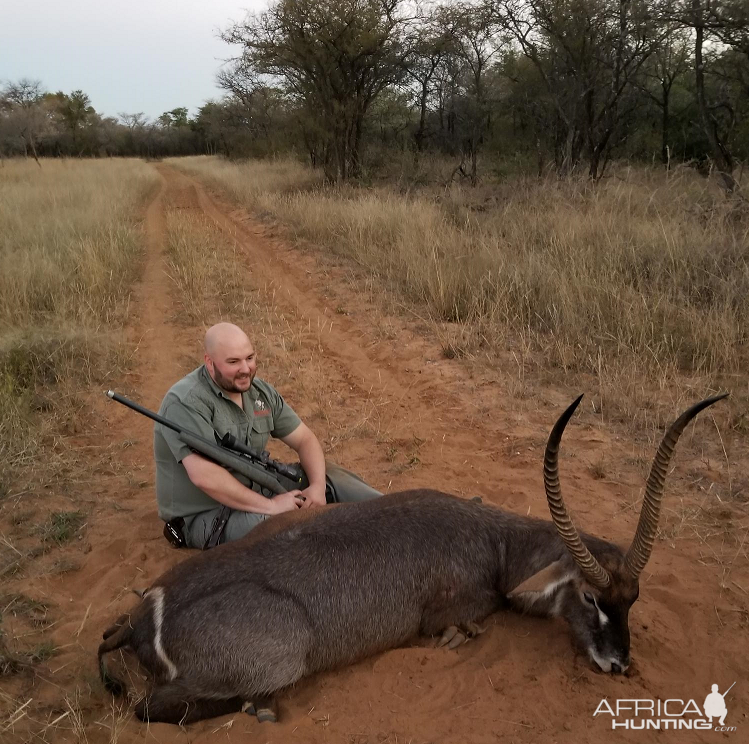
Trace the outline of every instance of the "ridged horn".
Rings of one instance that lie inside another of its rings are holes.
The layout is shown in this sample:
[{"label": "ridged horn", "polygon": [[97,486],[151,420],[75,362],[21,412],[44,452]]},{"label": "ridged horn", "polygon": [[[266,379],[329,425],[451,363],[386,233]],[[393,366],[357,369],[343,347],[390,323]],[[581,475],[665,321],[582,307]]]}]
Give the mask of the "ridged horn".
[{"label": "ridged horn", "polygon": [[730,393],[724,393],[703,400],[688,409],[669,427],[660,444],[653,461],[648,479],[636,533],[625,557],[625,566],[635,578],[639,576],[650,558],[658,526],[665,480],[669,463],[678,439],[689,422],[704,409],[727,397]]},{"label": "ridged horn", "polygon": [[560,536],[580,569],[589,582],[601,590],[610,585],[610,575],[598,562],[583,543],[568,513],[562,497],[558,472],[558,459],[559,445],[565,428],[584,395],[580,395],[564,412],[553,427],[547,442],[544,459],[544,485],[551,516]]}]

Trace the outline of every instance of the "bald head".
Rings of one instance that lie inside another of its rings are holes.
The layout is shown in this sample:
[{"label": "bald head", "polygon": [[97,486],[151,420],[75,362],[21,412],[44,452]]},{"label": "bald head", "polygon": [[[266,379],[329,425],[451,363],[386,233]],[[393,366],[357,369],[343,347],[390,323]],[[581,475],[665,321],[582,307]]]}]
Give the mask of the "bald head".
[{"label": "bald head", "polygon": [[205,354],[212,357],[217,354],[221,354],[222,350],[244,345],[251,345],[249,338],[243,330],[237,326],[233,324],[225,322],[221,322],[210,327],[205,334],[204,345]]},{"label": "bald head", "polygon": [[207,330],[204,341],[204,357],[207,370],[218,386],[228,393],[239,394],[248,390],[252,383],[257,369],[256,355],[253,345],[245,332],[236,325],[224,322],[215,325]]}]

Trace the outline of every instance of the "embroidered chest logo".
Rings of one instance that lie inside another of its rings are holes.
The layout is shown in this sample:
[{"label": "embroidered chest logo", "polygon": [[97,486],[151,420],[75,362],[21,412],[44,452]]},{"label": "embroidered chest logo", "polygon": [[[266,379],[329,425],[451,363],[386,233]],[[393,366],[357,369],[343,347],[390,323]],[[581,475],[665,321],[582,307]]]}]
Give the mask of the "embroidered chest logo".
[{"label": "embroidered chest logo", "polygon": [[256,416],[266,416],[270,414],[270,411],[264,401],[257,399],[254,403],[254,412]]}]

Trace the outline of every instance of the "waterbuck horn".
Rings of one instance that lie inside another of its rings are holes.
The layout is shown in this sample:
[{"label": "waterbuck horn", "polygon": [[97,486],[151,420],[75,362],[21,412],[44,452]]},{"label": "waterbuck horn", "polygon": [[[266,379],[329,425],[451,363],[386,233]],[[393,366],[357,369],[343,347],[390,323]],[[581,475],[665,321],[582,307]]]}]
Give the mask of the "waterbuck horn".
[{"label": "waterbuck horn", "polygon": [[625,565],[635,578],[639,576],[650,558],[659,520],[664,485],[668,466],[676,444],[685,427],[699,412],[730,394],[724,393],[706,399],[694,405],[684,412],[668,429],[659,446],[653,461],[647,482],[641,511],[636,533],[625,558]]},{"label": "waterbuck horn", "polygon": [[564,412],[553,427],[547,442],[544,459],[544,482],[548,504],[553,521],[563,541],[587,580],[600,589],[607,587],[611,580],[609,574],[598,562],[583,543],[568,513],[561,494],[558,471],[558,455],[561,438],[565,428],[583,396],[581,394]]}]

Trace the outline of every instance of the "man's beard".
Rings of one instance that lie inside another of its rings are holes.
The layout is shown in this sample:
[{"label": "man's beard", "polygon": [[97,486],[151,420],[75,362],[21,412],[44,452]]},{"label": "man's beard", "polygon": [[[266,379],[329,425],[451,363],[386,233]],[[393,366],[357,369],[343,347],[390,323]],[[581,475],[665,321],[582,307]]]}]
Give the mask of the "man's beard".
[{"label": "man's beard", "polygon": [[[225,391],[231,393],[242,393],[249,389],[249,384],[246,389],[237,387],[232,379],[223,376],[217,367],[214,364],[215,383]],[[251,386],[253,375],[249,374],[245,379],[249,379],[249,380]]]}]

